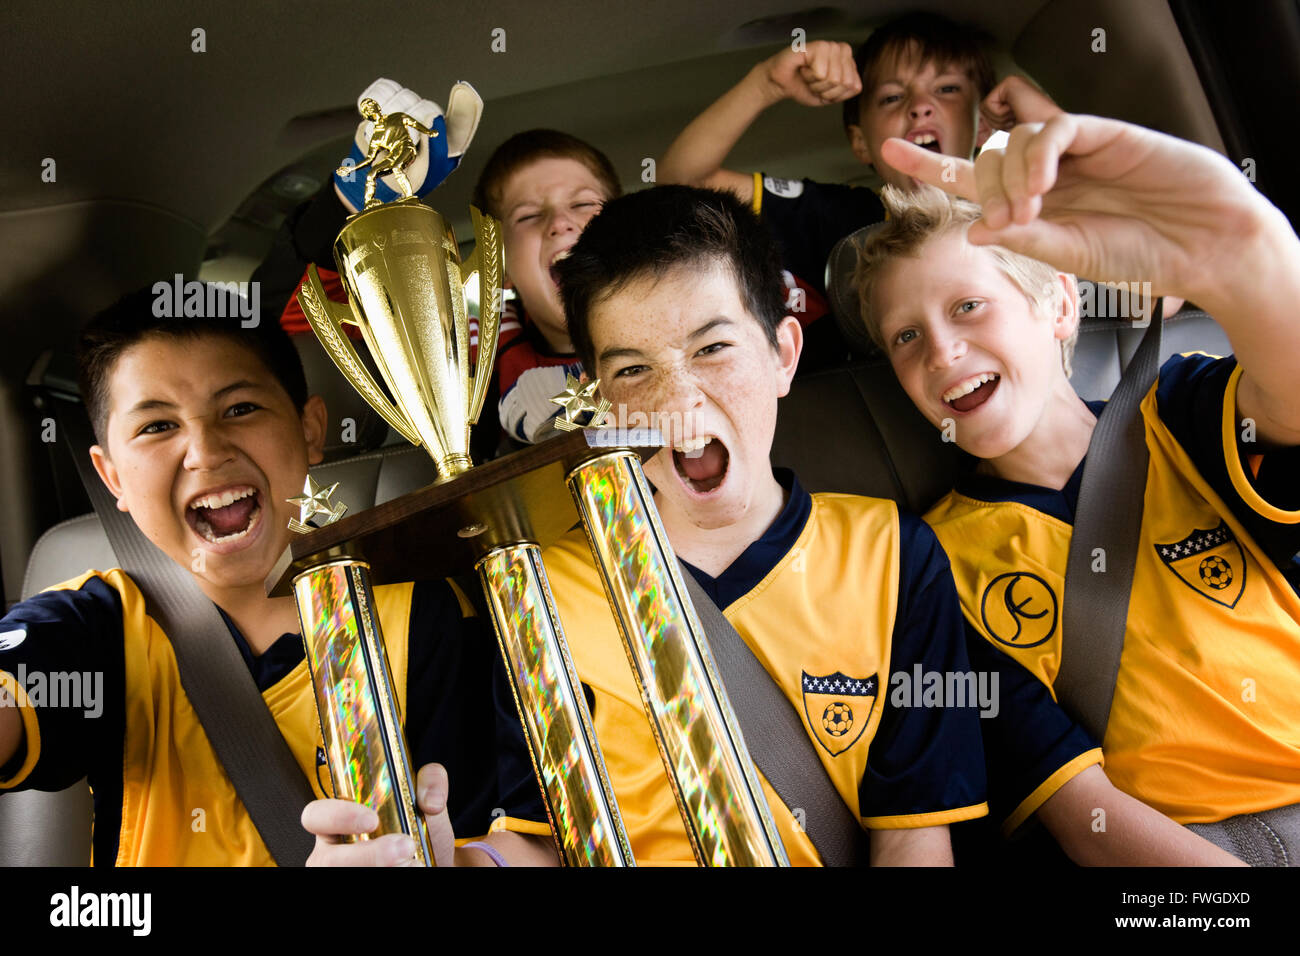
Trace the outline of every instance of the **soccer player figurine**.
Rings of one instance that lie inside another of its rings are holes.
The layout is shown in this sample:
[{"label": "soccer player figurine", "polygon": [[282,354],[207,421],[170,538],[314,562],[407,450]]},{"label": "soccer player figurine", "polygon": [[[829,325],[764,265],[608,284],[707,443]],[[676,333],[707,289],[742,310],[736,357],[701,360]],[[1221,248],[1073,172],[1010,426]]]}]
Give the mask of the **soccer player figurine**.
[{"label": "soccer player figurine", "polygon": [[[387,78],[379,78],[362,93],[357,106],[364,120],[359,124],[350,154],[337,169],[334,179],[339,198],[351,213],[378,203],[426,195],[456,169],[475,134],[482,111],[482,101],[471,85],[462,81],[454,84],[448,96],[446,109]],[[354,173],[367,164],[371,168],[362,186]],[[391,181],[383,178],[385,173],[391,174]]]},{"label": "soccer player figurine", "polygon": [[366,98],[360,102],[360,111],[364,117],[374,121],[374,129],[370,137],[368,151],[364,159],[353,167],[340,166],[338,172],[343,175],[369,164],[364,195],[364,208],[370,208],[383,202],[374,198],[377,177],[386,172],[391,173],[401,189],[401,198],[412,198],[415,194],[403,170],[416,159],[416,148],[407,132],[408,128],[429,137],[431,146],[438,135],[437,131],[428,128],[407,114],[399,112],[382,114],[375,99]]}]

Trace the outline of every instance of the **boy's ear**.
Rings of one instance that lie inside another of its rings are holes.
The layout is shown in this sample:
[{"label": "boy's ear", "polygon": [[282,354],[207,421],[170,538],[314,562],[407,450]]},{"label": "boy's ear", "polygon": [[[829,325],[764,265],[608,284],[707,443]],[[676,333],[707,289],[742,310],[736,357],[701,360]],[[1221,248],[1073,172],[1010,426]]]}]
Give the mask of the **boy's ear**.
[{"label": "boy's ear", "polygon": [[1061,284],[1062,295],[1060,307],[1052,318],[1054,326],[1054,336],[1061,341],[1069,339],[1079,328],[1080,318],[1078,292],[1076,278],[1072,274],[1057,272],[1056,281]]},{"label": "boy's ear", "polygon": [[117,509],[123,512],[129,512],[129,508],[124,499],[118,473],[107,453],[99,444],[90,446],[89,452],[94,468],[110,492],[117,501]]},{"label": "boy's ear", "polygon": [[320,395],[311,395],[305,402],[301,416],[304,438],[307,448],[309,466],[322,462],[328,416],[327,408],[323,399]]},{"label": "boy's ear", "polygon": [[793,377],[797,368],[803,345],[802,326],[795,317],[786,315],[776,329],[779,382],[778,398],[788,394]]},{"label": "boy's ear", "polygon": [[864,164],[874,166],[875,161],[868,146],[867,139],[860,126],[850,125],[846,127],[851,148],[857,159]]}]

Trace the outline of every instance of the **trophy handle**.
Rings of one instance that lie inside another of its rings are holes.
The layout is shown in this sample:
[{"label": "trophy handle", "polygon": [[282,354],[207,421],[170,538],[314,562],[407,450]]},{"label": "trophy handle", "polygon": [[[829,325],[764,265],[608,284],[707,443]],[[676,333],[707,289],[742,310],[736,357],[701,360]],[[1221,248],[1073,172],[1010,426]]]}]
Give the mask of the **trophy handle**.
[{"label": "trophy handle", "polygon": [[462,286],[474,272],[479,272],[479,307],[478,348],[468,405],[468,422],[477,424],[494,368],[500,321],[502,262],[502,249],[499,223],[493,216],[485,216],[472,204],[470,208],[476,240],[474,252],[460,267]]},{"label": "trophy handle", "polygon": [[405,415],[389,401],[363,364],[341,327],[343,321],[354,321],[349,308],[343,318],[336,313],[340,310],[326,297],[315,265],[309,263],[306,280],[298,294],[299,302],[314,332],[340,371],[378,413],[407,440],[418,446],[422,444],[420,437]]}]

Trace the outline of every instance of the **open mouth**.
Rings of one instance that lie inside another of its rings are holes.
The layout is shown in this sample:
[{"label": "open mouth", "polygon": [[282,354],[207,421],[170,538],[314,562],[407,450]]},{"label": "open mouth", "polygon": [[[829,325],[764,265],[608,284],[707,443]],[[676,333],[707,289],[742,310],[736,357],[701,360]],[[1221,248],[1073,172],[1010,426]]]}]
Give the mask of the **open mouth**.
[{"label": "open mouth", "polygon": [[724,444],[716,438],[686,440],[672,450],[673,463],[677,473],[689,490],[702,495],[715,491],[725,480],[729,466],[729,452]]},{"label": "open mouth", "polygon": [[234,544],[246,537],[257,525],[261,517],[262,511],[259,492],[253,486],[242,486],[200,496],[192,501],[186,510],[187,521],[196,534],[211,544],[220,545]]},{"label": "open mouth", "polygon": [[928,131],[918,131],[907,135],[906,139],[913,144],[936,153],[942,152],[940,141],[935,133]]},{"label": "open mouth", "polygon": [[951,408],[959,412],[971,412],[989,400],[997,389],[1000,382],[1000,374],[987,372],[972,377],[954,386],[941,396],[944,403]]},{"label": "open mouth", "polygon": [[553,282],[558,289],[560,285],[560,278],[557,266],[561,261],[569,256],[571,249],[564,249],[554,255],[551,260],[549,266],[549,273]]}]

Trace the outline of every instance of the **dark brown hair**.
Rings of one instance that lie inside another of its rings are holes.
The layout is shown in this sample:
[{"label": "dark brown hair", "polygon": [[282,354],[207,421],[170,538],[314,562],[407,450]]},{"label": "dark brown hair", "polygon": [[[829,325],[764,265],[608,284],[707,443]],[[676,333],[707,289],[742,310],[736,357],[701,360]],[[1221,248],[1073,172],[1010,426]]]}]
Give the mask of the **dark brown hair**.
[{"label": "dark brown hair", "polygon": [[877,81],[876,70],[891,57],[909,53],[923,62],[933,62],[941,67],[951,64],[964,69],[974,84],[977,98],[982,100],[995,86],[995,75],[989,51],[990,39],[984,32],[933,13],[915,12],[898,17],[877,28],[855,51],[854,57],[863,85],[863,93],[844,102],[842,120],[845,127],[860,124],[860,107],[862,96],[869,93]]},{"label": "dark brown hair", "polygon": [[260,321],[248,328],[235,293],[204,283],[205,302],[222,300],[214,315],[178,316],[173,309],[158,309],[159,295],[171,295],[172,283],[169,279],[166,292],[156,292],[153,285],[128,294],[92,318],[80,335],[77,350],[78,382],[98,443],[105,443],[109,403],[108,386],[114,368],[125,351],[148,337],[195,340],[205,336],[224,336],[249,350],[267,367],[301,414],[309,393],[298,351],[278,321]]},{"label": "dark brown hair", "polygon": [[590,309],[631,282],[646,276],[659,277],[675,267],[722,262],[734,277],[745,307],[761,325],[770,344],[777,348],[777,328],[787,313],[785,292],[776,248],[767,230],[749,208],[729,193],[676,185],[665,185],[643,190],[606,203],[601,212],[590,221],[568,256],[556,263],[568,326],[574,349],[589,374],[595,375],[595,354],[590,332]]}]

